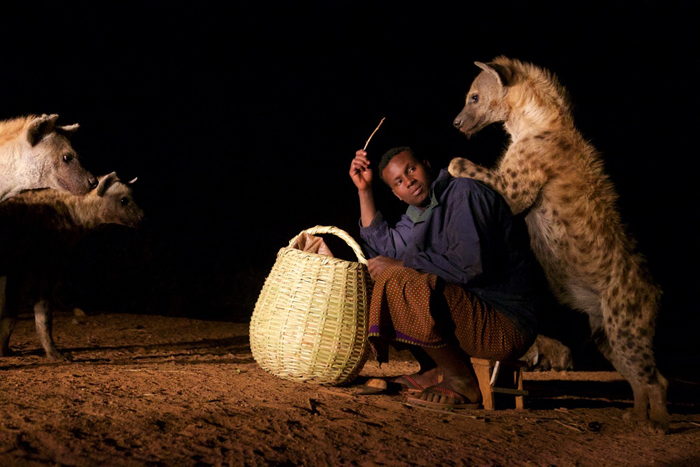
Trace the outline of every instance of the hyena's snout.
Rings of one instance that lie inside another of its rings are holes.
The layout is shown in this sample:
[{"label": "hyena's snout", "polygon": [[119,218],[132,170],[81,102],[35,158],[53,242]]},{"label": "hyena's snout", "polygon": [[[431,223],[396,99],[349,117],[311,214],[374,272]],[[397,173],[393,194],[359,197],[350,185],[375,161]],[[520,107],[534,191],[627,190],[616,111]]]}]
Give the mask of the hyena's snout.
[{"label": "hyena's snout", "polygon": [[460,129],[462,127],[463,123],[463,120],[461,112],[453,121],[453,125],[456,129]]},{"label": "hyena's snout", "polygon": [[492,111],[486,112],[480,109],[475,109],[471,106],[464,108],[453,121],[453,126],[467,137],[470,137],[492,123],[505,120]]},{"label": "hyena's snout", "polygon": [[474,116],[464,110],[458,114],[453,121],[453,126],[458,130],[463,133],[468,137],[470,136],[478,130],[475,120]]}]

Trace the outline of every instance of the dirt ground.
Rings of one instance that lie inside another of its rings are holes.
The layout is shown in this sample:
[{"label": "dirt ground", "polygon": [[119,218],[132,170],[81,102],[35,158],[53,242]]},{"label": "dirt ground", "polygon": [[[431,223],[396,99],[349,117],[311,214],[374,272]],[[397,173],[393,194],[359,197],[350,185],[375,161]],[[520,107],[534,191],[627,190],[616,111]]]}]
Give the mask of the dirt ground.
[{"label": "dirt ground", "polygon": [[[71,364],[46,362],[35,335],[31,316],[25,316],[18,324],[10,344],[18,355],[0,359],[0,466],[140,466],[345,465],[427,466],[446,465],[509,466],[700,466],[700,387],[697,382],[670,378],[669,403],[672,430],[667,436],[649,435],[622,421],[622,413],[631,406],[631,390],[614,372],[526,373],[525,387],[530,391],[525,410],[506,409],[494,411],[475,410],[444,412],[408,407],[401,395],[358,395],[358,387],[330,387],[286,381],[262,371],[250,353],[247,324],[138,314],[89,314],[85,317],[63,312],[56,317],[54,332],[58,346],[73,357]],[[367,377],[400,375],[415,370],[415,363],[405,354],[395,354],[393,361],[380,367],[369,361],[356,381],[362,383]]]}]

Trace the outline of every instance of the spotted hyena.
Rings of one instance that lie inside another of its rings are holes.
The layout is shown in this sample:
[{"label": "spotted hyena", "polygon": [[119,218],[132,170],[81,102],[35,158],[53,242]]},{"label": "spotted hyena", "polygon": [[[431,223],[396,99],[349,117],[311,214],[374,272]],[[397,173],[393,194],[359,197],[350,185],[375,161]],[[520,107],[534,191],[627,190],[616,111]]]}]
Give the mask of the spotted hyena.
[{"label": "spotted hyena", "polygon": [[7,275],[7,296],[16,300],[8,300],[4,310],[5,291],[0,289],[0,356],[12,355],[9,342],[19,312],[34,310],[37,333],[48,358],[52,360],[66,360],[65,356],[56,348],[52,335],[52,309],[60,298],[61,285],[66,278],[64,269],[78,241],[91,231],[105,224],[117,224],[134,228],[138,227],[144,218],[144,212],[134,203],[132,186],[135,181],[124,183],[113,173],[100,177],[97,187],[85,195],[74,195],[54,189],[33,190],[25,191],[0,204],[0,273]]},{"label": "spotted hyena", "polygon": [[487,169],[463,158],[454,158],[449,165],[450,174],[478,179],[503,194],[514,214],[524,213],[531,239],[532,248],[544,269],[553,292],[561,302],[587,314],[593,331],[600,335],[599,348],[618,371],[631,385],[634,393],[634,406],[630,418],[644,423],[656,432],[668,432],[668,415],[666,404],[667,382],[657,368],[652,345],[661,291],[653,282],[633,239],[626,233],[617,208],[617,192],[604,170],[599,153],[583,137],[574,124],[567,92],[552,73],[535,65],[504,57],[498,57],[489,63],[475,62],[481,70],[469,89],[464,107],[454,121],[454,126],[468,137],[494,122],[502,122],[511,139],[508,147],[494,168]]},{"label": "spotted hyena", "polygon": [[23,190],[42,188],[52,188],[76,194],[85,194],[96,186],[97,182],[94,176],[81,165],[79,158],[69,139],[78,128],[78,124],[61,126],[56,124],[58,118],[57,114],[45,115],[33,115],[0,121],[0,201],[4,201]]},{"label": "spotted hyena", "polygon": [[526,363],[528,371],[546,371],[551,370],[564,371],[573,369],[573,361],[570,349],[557,340],[543,335],[538,335],[535,342],[521,359]]}]

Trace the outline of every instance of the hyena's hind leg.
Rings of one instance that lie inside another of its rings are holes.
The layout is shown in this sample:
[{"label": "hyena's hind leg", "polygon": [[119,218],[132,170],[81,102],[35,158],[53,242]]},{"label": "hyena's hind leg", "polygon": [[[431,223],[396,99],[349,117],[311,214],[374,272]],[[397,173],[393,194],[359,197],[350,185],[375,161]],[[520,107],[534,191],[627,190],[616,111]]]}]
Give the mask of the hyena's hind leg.
[{"label": "hyena's hind leg", "polygon": [[7,307],[7,277],[3,275],[0,279],[0,356],[9,356],[15,353],[9,348],[9,341],[15,326],[17,316],[15,307]]},{"label": "hyena's hind leg", "polygon": [[607,319],[604,326],[606,338],[604,342],[599,345],[600,350],[632,387],[634,398],[633,410],[624,416],[628,420],[644,424],[648,430],[654,433],[663,434],[667,433],[669,428],[669,416],[666,405],[666,399],[668,384],[667,380],[662,376],[657,367],[653,349],[653,328],[643,327],[649,323],[641,322],[634,323],[630,316],[617,315],[611,319]]},{"label": "hyena's hind leg", "polygon": [[68,361],[70,359],[60,352],[55,345],[53,338],[53,315],[51,305],[49,301],[44,298],[35,303],[34,308],[36,328],[37,334],[49,360],[56,361]]}]

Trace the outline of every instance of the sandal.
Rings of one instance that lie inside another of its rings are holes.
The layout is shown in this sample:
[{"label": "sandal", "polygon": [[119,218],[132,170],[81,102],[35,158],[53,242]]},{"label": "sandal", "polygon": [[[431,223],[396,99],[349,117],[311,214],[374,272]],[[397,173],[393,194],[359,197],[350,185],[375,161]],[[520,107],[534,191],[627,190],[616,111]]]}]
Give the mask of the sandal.
[{"label": "sandal", "polygon": [[403,375],[395,378],[392,382],[401,386],[401,390],[406,392],[413,393],[417,393],[422,392],[426,389],[416,381],[412,376],[408,375]]},{"label": "sandal", "polygon": [[[407,396],[407,404],[416,407],[423,407],[442,410],[465,409],[479,409],[483,405],[479,403],[474,403],[464,396],[452,390],[436,385],[428,388],[421,392],[419,396]],[[439,401],[430,401],[420,398],[425,395],[439,396]]]}]

